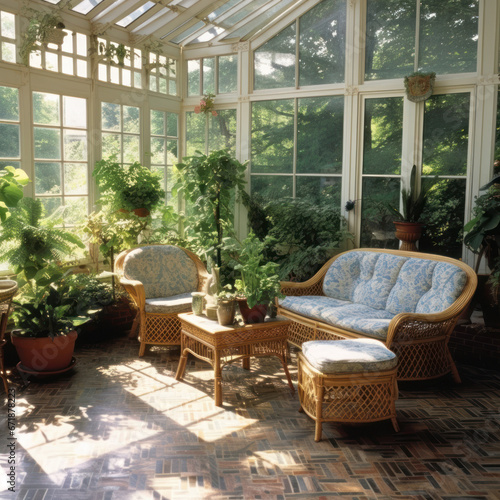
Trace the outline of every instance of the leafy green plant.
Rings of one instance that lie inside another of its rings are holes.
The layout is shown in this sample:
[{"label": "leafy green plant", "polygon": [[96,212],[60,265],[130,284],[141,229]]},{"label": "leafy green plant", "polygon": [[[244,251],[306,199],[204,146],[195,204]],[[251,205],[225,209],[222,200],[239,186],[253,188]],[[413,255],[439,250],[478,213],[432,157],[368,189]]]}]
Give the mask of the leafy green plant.
[{"label": "leafy green plant", "polygon": [[413,165],[410,178],[410,185],[409,189],[401,189],[403,212],[401,212],[393,206],[389,204],[388,207],[392,214],[397,216],[398,221],[415,223],[419,221],[426,205],[428,197],[432,184],[430,180],[426,179],[422,181],[420,192],[418,190],[416,180],[416,166]]},{"label": "leafy green plant", "polygon": [[27,301],[24,303],[14,302],[15,307],[13,314],[15,324],[21,331],[17,334],[26,337],[38,338],[47,337],[53,338],[56,336],[64,335],[90,320],[90,316],[85,314],[79,315],[74,315],[74,310],[83,308],[78,308],[76,302],[79,297],[68,297],[66,287],[57,287],[55,283],[45,288],[40,288],[34,291],[32,295],[26,297]]},{"label": "leafy green plant", "polygon": [[217,297],[217,301],[227,301],[234,300],[236,299],[238,295],[238,291],[230,284],[225,284],[220,290],[217,294],[216,297]]},{"label": "leafy green plant", "polygon": [[260,240],[252,231],[241,244],[239,253],[236,257],[237,263],[234,268],[240,273],[241,278],[235,281],[235,286],[238,293],[246,298],[249,307],[251,308],[257,304],[270,304],[277,297],[283,297],[280,288],[280,284],[278,272],[278,264],[271,262],[265,262],[264,257],[264,251],[269,242]]},{"label": "leafy green plant", "polygon": [[101,197],[98,203],[110,210],[133,210],[139,208],[144,208],[151,212],[164,200],[165,193],[161,186],[159,174],[150,170],[137,162],[127,166],[122,166],[117,162],[116,154],[97,162],[93,173],[100,191]]},{"label": "leafy green plant", "polygon": [[201,237],[200,243],[206,250],[212,247],[216,249],[216,265],[220,268],[222,264],[221,251],[224,233],[229,236],[232,232],[233,211],[232,206],[244,189],[246,164],[242,164],[230,154],[228,150],[224,150],[213,151],[208,156],[196,150],[197,156],[185,157],[182,163],[177,164],[178,180],[172,190],[172,195],[181,194],[195,207],[195,213],[188,217],[187,232],[195,233]]},{"label": "leafy green plant", "polygon": [[32,280],[37,280],[47,275],[47,269],[58,266],[66,256],[71,255],[76,248],[84,248],[82,241],[75,235],[60,228],[56,227],[58,221],[54,219],[44,218],[44,209],[41,201],[30,198],[24,198],[12,210],[11,215],[3,224],[0,239],[1,260],[10,264],[17,277],[20,287]]},{"label": "leafy green plant", "polygon": [[3,223],[10,215],[9,207],[15,207],[19,201],[23,198],[23,187],[27,185],[30,181],[26,173],[22,169],[11,166],[7,166],[2,170],[0,172],[0,219]]},{"label": "leafy green plant", "polygon": [[24,65],[28,66],[31,52],[37,49],[40,44],[44,44],[48,42],[52,32],[56,29],[63,30],[65,26],[60,15],[60,9],[49,11],[40,11],[33,9],[28,9],[29,23],[23,35],[21,46],[19,52],[22,61]]},{"label": "leafy green plant", "polygon": [[122,43],[116,45],[110,42],[107,46],[105,42],[99,42],[99,51],[100,55],[106,58],[111,61],[116,57],[116,61],[118,65],[123,66],[125,58],[130,58],[130,51]]}]

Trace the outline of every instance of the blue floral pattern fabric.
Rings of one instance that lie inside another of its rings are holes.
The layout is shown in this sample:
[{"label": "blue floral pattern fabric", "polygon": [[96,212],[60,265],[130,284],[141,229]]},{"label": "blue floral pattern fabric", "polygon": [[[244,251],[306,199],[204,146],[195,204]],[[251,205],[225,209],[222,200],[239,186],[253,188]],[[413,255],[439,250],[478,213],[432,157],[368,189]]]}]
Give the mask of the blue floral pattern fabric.
[{"label": "blue floral pattern fabric", "polygon": [[191,259],[183,250],[175,246],[163,245],[136,248],[126,256],[123,267],[125,278],[140,281],[144,286],[146,298],[152,298],[169,297],[189,292],[196,291],[198,284],[198,275],[195,263]]},{"label": "blue floral pattern fabric", "polygon": [[421,313],[428,314],[440,312],[451,306],[461,293],[466,283],[467,279],[466,273],[463,270],[452,264],[444,262],[438,262],[434,269],[431,288],[422,296],[417,305],[416,312]]},{"label": "blue floral pattern fabric", "polygon": [[192,308],[192,298],[191,293],[186,293],[164,298],[160,298],[146,299],[145,306],[145,313],[168,314],[186,312],[190,312]]},{"label": "blue floral pattern fabric", "polygon": [[369,339],[347,339],[349,340],[327,341],[310,341],[302,343],[302,353],[309,363],[321,373],[330,374],[359,373],[390,370],[397,366],[397,355],[385,347],[383,343],[377,340]]},{"label": "blue floral pattern fabric", "polygon": [[352,251],[338,257],[326,272],[323,284],[324,296],[291,296],[279,301],[282,307],[305,317],[361,333],[385,341],[391,319],[397,314],[405,312],[427,313],[435,313],[443,311],[455,301],[462,291],[467,279],[466,273],[457,266],[449,263],[375,252]]}]

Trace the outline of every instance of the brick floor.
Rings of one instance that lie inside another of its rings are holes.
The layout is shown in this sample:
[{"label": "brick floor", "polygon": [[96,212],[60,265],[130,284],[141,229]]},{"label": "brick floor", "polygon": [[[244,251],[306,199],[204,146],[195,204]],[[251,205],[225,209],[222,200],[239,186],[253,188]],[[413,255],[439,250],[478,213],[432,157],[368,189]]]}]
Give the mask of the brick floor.
[{"label": "brick floor", "polygon": [[[223,408],[213,406],[213,379],[209,365],[190,357],[183,383],[175,380],[179,349],[155,348],[139,359],[137,342],[123,337],[99,344],[79,347],[75,354],[77,362],[72,372],[44,381],[33,380],[24,388],[20,377],[13,376],[17,399],[16,494],[6,491],[7,438],[2,439],[0,497],[39,500],[196,499],[326,499],[340,497],[347,499],[500,499],[500,373],[496,370],[458,364],[463,383],[456,386],[450,377],[423,383],[401,383],[397,407],[400,433],[394,433],[390,421],[359,425],[324,424],[324,441],[314,443],[314,424],[306,415],[299,413],[297,396],[291,396],[279,359],[265,358],[252,360],[250,374],[235,364],[223,369]],[[296,355],[293,350],[290,368],[292,379],[296,382]],[[4,407],[0,420],[1,432],[7,434]]]}]

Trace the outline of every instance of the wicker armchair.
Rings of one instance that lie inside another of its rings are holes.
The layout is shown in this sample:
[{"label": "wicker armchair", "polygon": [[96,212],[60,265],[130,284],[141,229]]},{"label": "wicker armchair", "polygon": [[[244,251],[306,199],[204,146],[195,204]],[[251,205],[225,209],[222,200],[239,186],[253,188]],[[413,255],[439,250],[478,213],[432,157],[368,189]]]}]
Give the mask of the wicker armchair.
[{"label": "wicker armchair", "polygon": [[191,292],[198,291],[205,291],[208,284],[209,275],[200,259],[194,253],[179,247],[168,245],[149,245],[125,251],[118,256],[115,262],[115,271],[118,275],[122,285],[129,294],[138,309],[140,350],[138,356],[143,356],[147,345],[180,345],[180,333],[181,325],[178,317],[178,313],[191,311]]},{"label": "wicker armchair", "polygon": [[1,314],[0,323],[0,376],[2,379],[5,391],[7,394],[9,389],[4,363],[4,356],[3,349],[6,343],[5,333],[11,308],[11,302],[18,289],[18,284],[12,280],[0,280],[0,316]]},{"label": "wicker armchair", "polygon": [[[455,381],[460,382],[459,375],[448,348],[448,341],[461,312],[468,307],[477,286],[477,277],[472,268],[462,262],[443,256],[396,250],[362,248],[351,252],[372,252],[390,254],[397,256],[451,264],[463,272],[465,284],[451,304],[438,312],[400,312],[389,319],[381,319],[388,322],[388,328],[385,336],[372,336],[354,329],[314,318],[312,314],[304,314],[289,310],[283,300],[278,306],[278,314],[286,317],[292,320],[288,340],[292,344],[300,348],[303,342],[313,340],[338,340],[352,338],[378,338],[399,357],[397,380],[421,380],[437,378],[451,372]],[[281,282],[281,290],[288,297],[296,297],[313,296],[310,302],[316,306],[320,316],[324,316],[324,282],[331,265],[338,258],[349,253],[345,252],[332,258],[308,281],[300,283]],[[408,288],[402,287],[401,296],[408,296],[411,292],[409,283]],[[378,291],[375,287],[371,295],[377,295]]]}]

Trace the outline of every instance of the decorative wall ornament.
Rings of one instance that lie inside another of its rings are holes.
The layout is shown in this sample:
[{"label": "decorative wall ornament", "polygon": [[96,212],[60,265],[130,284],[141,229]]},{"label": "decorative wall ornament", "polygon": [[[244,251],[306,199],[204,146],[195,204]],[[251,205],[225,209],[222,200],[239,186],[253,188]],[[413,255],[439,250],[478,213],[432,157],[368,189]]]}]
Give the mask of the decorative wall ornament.
[{"label": "decorative wall ornament", "polygon": [[346,86],[344,93],[345,95],[349,96],[353,95],[357,95],[359,92],[359,91],[358,87],[352,86],[348,85],[350,86]]},{"label": "decorative wall ornament", "polygon": [[249,49],[249,42],[247,41],[245,42],[241,42],[232,44],[232,50],[233,52],[244,51],[248,51]]},{"label": "decorative wall ornament", "polygon": [[215,94],[207,93],[203,97],[200,101],[199,105],[195,106],[194,111],[197,114],[202,113],[207,114],[212,114],[212,116],[217,116],[217,113],[214,108],[215,104],[214,102]]},{"label": "decorative wall ornament", "polygon": [[404,82],[407,98],[412,102],[420,102],[429,98],[433,92],[435,79],[436,75],[435,72],[424,73],[422,72],[415,72],[405,77]]}]

